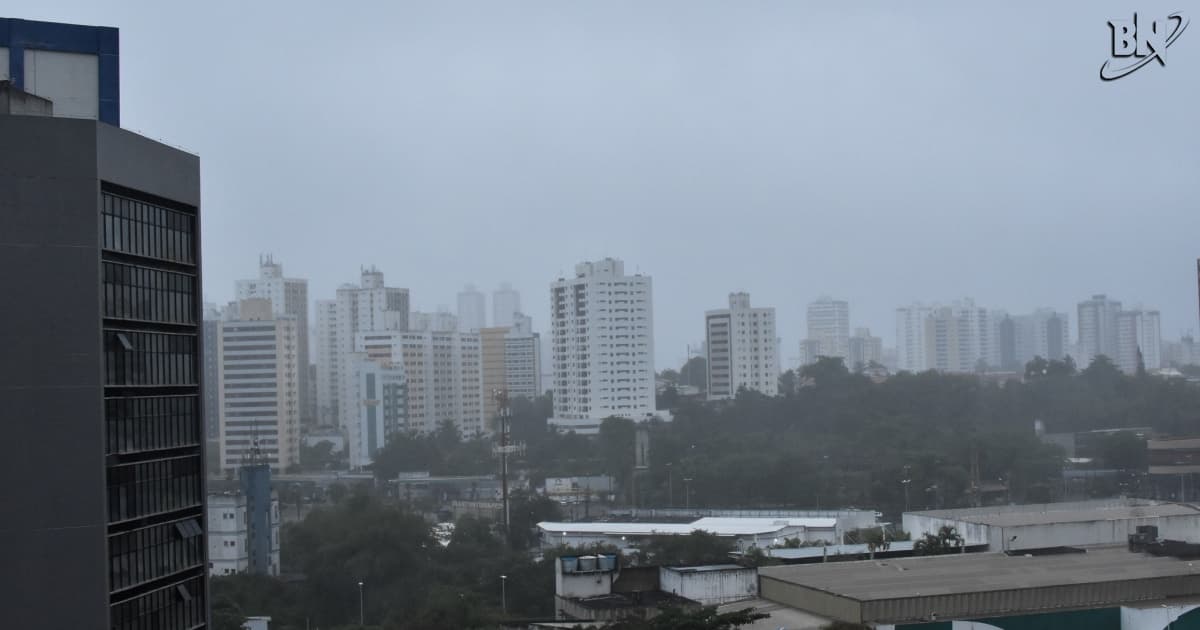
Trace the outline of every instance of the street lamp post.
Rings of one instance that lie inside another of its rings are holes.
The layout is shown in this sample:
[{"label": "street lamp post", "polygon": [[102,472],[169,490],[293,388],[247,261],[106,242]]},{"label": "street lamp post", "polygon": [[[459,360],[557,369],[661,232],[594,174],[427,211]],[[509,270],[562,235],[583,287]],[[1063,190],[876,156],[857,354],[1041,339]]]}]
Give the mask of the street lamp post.
[{"label": "street lamp post", "polygon": [[904,467],[904,477],[901,482],[903,484],[904,494],[904,511],[908,512],[910,508],[909,495],[909,486],[911,483],[910,466],[906,465]]},{"label": "street lamp post", "polygon": [[668,503],[668,508],[673,507],[673,476],[672,463],[669,462],[665,464],[668,471],[668,490],[669,494]]},{"label": "street lamp post", "polygon": [[506,593],[506,583],[507,575],[500,575],[501,583],[502,608],[502,612],[505,617],[507,616]]},{"label": "street lamp post", "polygon": [[364,584],[361,580],[358,583],[360,599],[360,624],[359,622],[360,627],[365,626],[364,615],[364,603],[363,590]]},{"label": "street lamp post", "polygon": [[683,479],[685,486],[685,511],[690,511],[690,483],[692,482],[692,478],[688,477]]}]

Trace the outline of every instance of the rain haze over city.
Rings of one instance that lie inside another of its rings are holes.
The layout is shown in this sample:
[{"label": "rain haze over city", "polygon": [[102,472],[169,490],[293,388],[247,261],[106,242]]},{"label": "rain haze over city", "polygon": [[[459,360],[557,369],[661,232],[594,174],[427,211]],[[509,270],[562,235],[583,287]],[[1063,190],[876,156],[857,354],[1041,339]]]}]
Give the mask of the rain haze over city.
[{"label": "rain haze over city", "polygon": [[11,575],[0,592],[0,627],[258,630],[469,628],[833,628],[1200,628],[1200,582],[1186,561],[1200,556],[1200,227],[1194,174],[1200,169],[1200,132],[1194,123],[1200,44],[1188,5],[1093,3],[542,2],[174,3],[9,0],[0,10],[0,315],[8,350],[0,356],[0,411],[18,448],[3,467]]}]

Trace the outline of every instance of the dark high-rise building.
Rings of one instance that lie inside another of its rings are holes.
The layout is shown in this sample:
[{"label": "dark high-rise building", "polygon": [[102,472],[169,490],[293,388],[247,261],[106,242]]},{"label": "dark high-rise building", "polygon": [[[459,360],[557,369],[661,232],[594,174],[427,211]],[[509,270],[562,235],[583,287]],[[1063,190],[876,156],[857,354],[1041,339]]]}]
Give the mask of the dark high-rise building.
[{"label": "dark high-rise building", "polygon": [[[36,64],[39,84],[52,87],[53,98],[22,89],[20,72],[0,84],[0,94],[7,103],[45,101],[46,108],[16,107],[1,111],[40,115],[0,114],[0,272],[0,357],[0,408],[11,447],[0,461],[0,501],[6,520],[0,545],[5,577],[0,593],[0,610],[5,628],[111,628],[121,630],[195,629],[207,626],[207,601],[200,334],[199,158],[103,122],[117,119],[112,98],[90,105],[96,90],[88,78],[75,101],[63,82],[98,64],[101,81],[114,77],[116,30],[0,20],[6,54],[23,56],[25,78]],[[35,55],[35,49],[85,57],[89,46],[98,46],[99,62],[56,54]],[[61,81],[46,75],[62,69]]]}]

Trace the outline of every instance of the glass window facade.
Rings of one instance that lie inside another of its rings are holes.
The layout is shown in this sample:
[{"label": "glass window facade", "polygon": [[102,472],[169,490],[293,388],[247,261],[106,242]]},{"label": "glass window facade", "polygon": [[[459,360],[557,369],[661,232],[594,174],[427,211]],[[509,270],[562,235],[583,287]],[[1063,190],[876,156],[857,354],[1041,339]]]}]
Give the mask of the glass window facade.
[{"label": "glass window facade", "polygon": [[164,449],[171,449],[199,445],[198,397],[194,396],[161,396],[153,397],[105,398],[106,438],[106,454],[129,454]]},{"label": "glass window facade", "polygon": [[130,464],[111,466],[108,471],[108,490],[109,522],[111,523],[191,508],[200,507],[202,503],[203,480],[201,476],[201,461],[197,455]]},{"label": "glass window facade", "polygon": [[195,215],[109,192],[103,192],[103,248],[111,251],[186,264],[195,264]]},{"label": "glass window facade", "polygon": [[110,318],[181,324],[195,324],[196,306],[195,302],[196,288],[193,275],[113,262],[103,262],[104,317]]},{"label": "glass window facade", "polygon": [[204,536],[196,518],[190,518],[121,533],[109,537],[109,552],[110,586],[113,591],[119,591],[188,569],[204,565]]},{"label": "glass window facade", "polygon": [[198,242],[196,210],[105,183],[101,184],[101,289],[105,394],[104,403],[111,627],[120,630],[194,629],[206,622],[206,605],[202,420],[199,384],[202,357],[200,353]]},{"label": "glass window facade", "polygon": [[206,608],[203,597],[205,584],[203,578],[190,578],[154,590],[148,593],[114,603],[111,608],[111,629],[116,630],[141,630],[188,629],[202,626],[206,620]]}]

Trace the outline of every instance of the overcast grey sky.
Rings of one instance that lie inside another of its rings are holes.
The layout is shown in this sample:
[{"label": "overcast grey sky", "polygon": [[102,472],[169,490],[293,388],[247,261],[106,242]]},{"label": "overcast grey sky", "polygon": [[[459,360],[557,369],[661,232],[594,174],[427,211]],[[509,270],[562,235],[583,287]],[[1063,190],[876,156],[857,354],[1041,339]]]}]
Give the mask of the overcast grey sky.
[{"label": "overcast grey sky", "polygon": [[8,0],[5,16],[120,27],[123,125],[201,154],[203,167],[205,294],[210,301],[228,301],[236,279],[255,275],[258,253],[273,252],[291,276],[309,277],[311,298],[331,297],[337,284],[356,281],[360,264],[379,265],[391,285],[409,287],[416,310],[454,305],[456,292],[469,281],[486,290],[511,280],[541,331],[548,321],[548,283],[581,260],[613,256],[654,277],[657,361],[661,368],[682,362],[686,344],[703,339],[703,310],[722,307],[730,290],[748,290],[756,304],[777,306],[786,367],[804,333],[804,305],[824,293],[851,301],[851,326],[868,326],[892,346],[896,305],[971,296],[981,305],[1020,313],[1044,305],[1070,311],[1074,336],[1076,302],[1096,292],[1161,309],[1164,338],[1197,327],[1195,260],[1200,254],[1200,211],[1197,207],[1200,23],[1171,46],[1166,67],[1153,64],[1119,81],[1103,84],[1097,75],[1110,50],[1108,19],[1189,9],[1184,3],[921,2],[917,3],[679,2],[133,2]]}]

